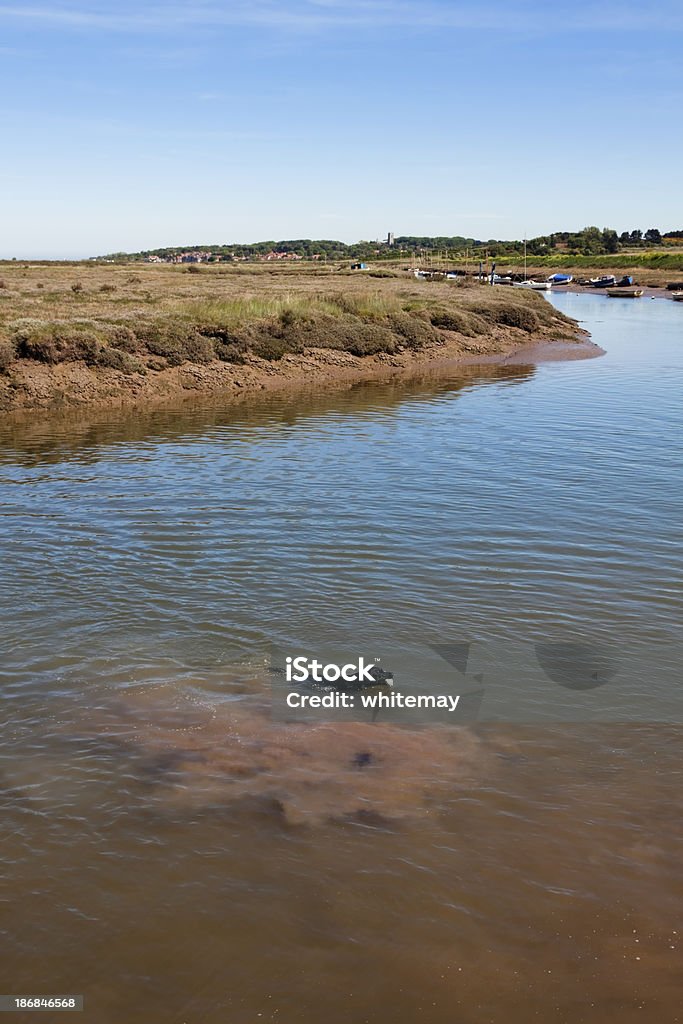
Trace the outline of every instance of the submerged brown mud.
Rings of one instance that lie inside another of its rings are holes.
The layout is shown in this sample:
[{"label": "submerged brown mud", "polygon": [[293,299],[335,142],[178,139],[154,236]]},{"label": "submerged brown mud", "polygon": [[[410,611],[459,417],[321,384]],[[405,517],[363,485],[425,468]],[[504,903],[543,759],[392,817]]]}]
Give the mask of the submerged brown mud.
[{"label": "submerged brown mud", "polygon": [[[371,1024],[429,1022],[525,1024],[534,1013],[553,1023],[630,1024],[646,1019],[675,1024],[680,1001],[680,728],[633,726],[514,728],[401,730],[382,724],[273,725],[258,701],[217,704],[181,695],[173,687],[149,686],[86,707],[58,730],[87,774],[88,750],[116,777],[113,795],[72,802],[68,816],[55,805],[40,811],[15,764],[15,830],[5,848],[14,888],[23,898],[6,964],[26,984],[36,967],[20,950],[37,951],[43,976],[55,986],[66,977],[86,988],[90,1020],[100,1024],[150,1021],[288,1020],[300,1024],[344,1024],[355,1006]],[[53,873],[60,879],[48,929],[38,914]],[[33,782],[48,775],[46,762],[33,764]],[[70,938],[67,945],[53,941],[58,927]],[[52,767],[65,761],[63,747]],[[133,980],[123,993],[120,978]]]},{"label": "submerged brown mud", "polygon": [[118,744],[121,760],[138,781],[137,798],[160,810],[187,811],[269,801],[288,824],[314,823],[358,817],[398,820],[425,817],[446,794],[470,784],[487,760],[479,740],[467,729],[447,726],[409,729],[378,722],[334,721],[319,723],[273,722],[266,704],[252,699],[215,703],[189,698],[156,687],[132,692],[105,703],[95,714],[85,714],[68,729],[89,740]]}]

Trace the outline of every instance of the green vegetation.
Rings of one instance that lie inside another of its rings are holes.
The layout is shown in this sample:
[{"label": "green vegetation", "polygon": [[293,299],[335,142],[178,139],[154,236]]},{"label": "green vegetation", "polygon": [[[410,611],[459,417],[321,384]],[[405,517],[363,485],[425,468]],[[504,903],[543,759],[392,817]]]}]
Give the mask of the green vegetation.
[{"label": "green vegetation", "polygon": [[[529,266],[541,268],[572,269],[582,269],[590,271],[626,270],[640,268],[647,270],[683,270],[683,253],[655,251],[615,255],[574,255],[559,253],[543,256],[529,256]],[[521,266],[520,254],[497,257],[498,266]]]},{"label": "green vegetation", "polygon": [[396,354],[444,346],[447,332],[457,332],[464,340],[478,338],[495,345],[497,328],[515,328],[527,334],[550,331],[554,337],[573,337],[574,324],[535,294],[444,282],[432,283],[390,276],[384,281],[371,281],[364,277],[321,280],[314,275],[284,273],[264,279],[256,273],[257,291],[245,291],[244,281],[216,268],[188,277],[171,267],[145,267],[140,276],[101,269],[74,282],[72,268],[46,268],[43,282],[27,267],[17,269],[0,303],[0,373],[10,374],[18,359],[54,365],[79,361],[90,367],[112,368],[126,374],[149,374],[185,364],[207,364],[215,360],[237,364],[262,360],[271,362],[312,350],[336,350],[356,356]]},{"label": "green vegetation", "polygon": [[[513,256],[523,252],[523,240],[480,239],[459,236],[397,236],[391,245],[384,242],[363,241],[347,244],[337,240],[321,239],[270,240],[248,244],[206,244],[181,247],[166,247],[129,254],[119,253],[97,259],[113,261],[144,261],[151,257],[168,261],[181,260],[184,254],[188,259],[201,258],[202,262],[214,263],[271,259],[282,257],[321,261],[323,267],[327,261],[368,260],[390,260],[410,255],[414,259],[437,253],[442,259],[454,259],[467,253],[472,260]],[[683,243],[683,229],[661,232],[659,228],[635,229],[618,234],[613,228],[590,226],[574,232],[560,231],[526,240],[527,251],[530,256],[588,256],[613,255],[627,251],[651,249],[655,247],[675,248]],[[198,273],[200,269],[194,261],[185,268],[191,273]]]},{"label": "green vegetation", "polygon": [[10,335],[8,342],[12,355],[10,359],[6,358],[4,368],[0,356],[0,368],[7,372],[15,358],[24,358],[52,364],[81,360],[90,366],[112,366],[125,372],[143,372],[144,366],[141,360],[133,358],[126,349],[137,351],[138,347],[137,340],[131,330],[120,325],[88,321],[45,321],[33,319],[26,319],[11,323],[8,328]]}]

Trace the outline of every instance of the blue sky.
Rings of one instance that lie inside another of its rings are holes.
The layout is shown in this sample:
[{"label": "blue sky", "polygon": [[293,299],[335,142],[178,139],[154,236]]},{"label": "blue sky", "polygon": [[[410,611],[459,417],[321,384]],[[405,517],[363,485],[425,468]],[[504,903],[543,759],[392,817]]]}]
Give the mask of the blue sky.
[{"label": "blue sky", "polygon": [[1,257],[70,257],[177,244],[305,237],[355,239],[395,234],[463,234],[478,237],[517,237],[585,226],[683,228],[680,180],[683,163],[683,135],[677,122],[683,96],[683,3],[670,0],[647,5],[629,0],[569,3],[438,0],[186,0],[185,4],[126,0],[0,0],[0,126],[5,147],[0,173]]}]

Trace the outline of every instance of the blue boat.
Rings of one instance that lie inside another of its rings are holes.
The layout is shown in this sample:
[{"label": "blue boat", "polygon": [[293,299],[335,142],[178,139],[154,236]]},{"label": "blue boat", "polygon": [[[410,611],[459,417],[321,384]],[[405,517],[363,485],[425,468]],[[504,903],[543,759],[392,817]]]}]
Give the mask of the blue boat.
[{"label": "blue boat", "polygon": [[590,279],[591,286],[595,288],[603,288],[612,287],[617,284],[617,278],[613,275],[604,275],[596,278]]},{"label": "blue boat", "polygon": [[548,277],[548,281],[554,286],[563,285],[567,285],[573,280],[573,276],[569,274],[556,273]]}]

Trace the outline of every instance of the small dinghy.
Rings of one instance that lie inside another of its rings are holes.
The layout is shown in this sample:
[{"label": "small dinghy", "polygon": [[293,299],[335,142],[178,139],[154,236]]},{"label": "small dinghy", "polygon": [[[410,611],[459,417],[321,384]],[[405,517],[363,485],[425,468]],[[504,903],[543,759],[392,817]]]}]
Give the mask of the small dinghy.
[{"label": "small dinghy", "polygon": [[514,287],[542,291],[550,291],[552,286],[549,282],[540,282],[533,280],[526,280],[519,282],[514,282]]},{"label": "small dinghy", "polygon": [[607,289],[607,294],[609,297],[632,298],[640,298],[643,294],[643,289],[632,287],[616,287]]},{"label": "small dinghy", "polygon": [[573,276],[569,274],[556,273],[548,277],[548,282],[553,286],[567,285],[572,282]]}]

